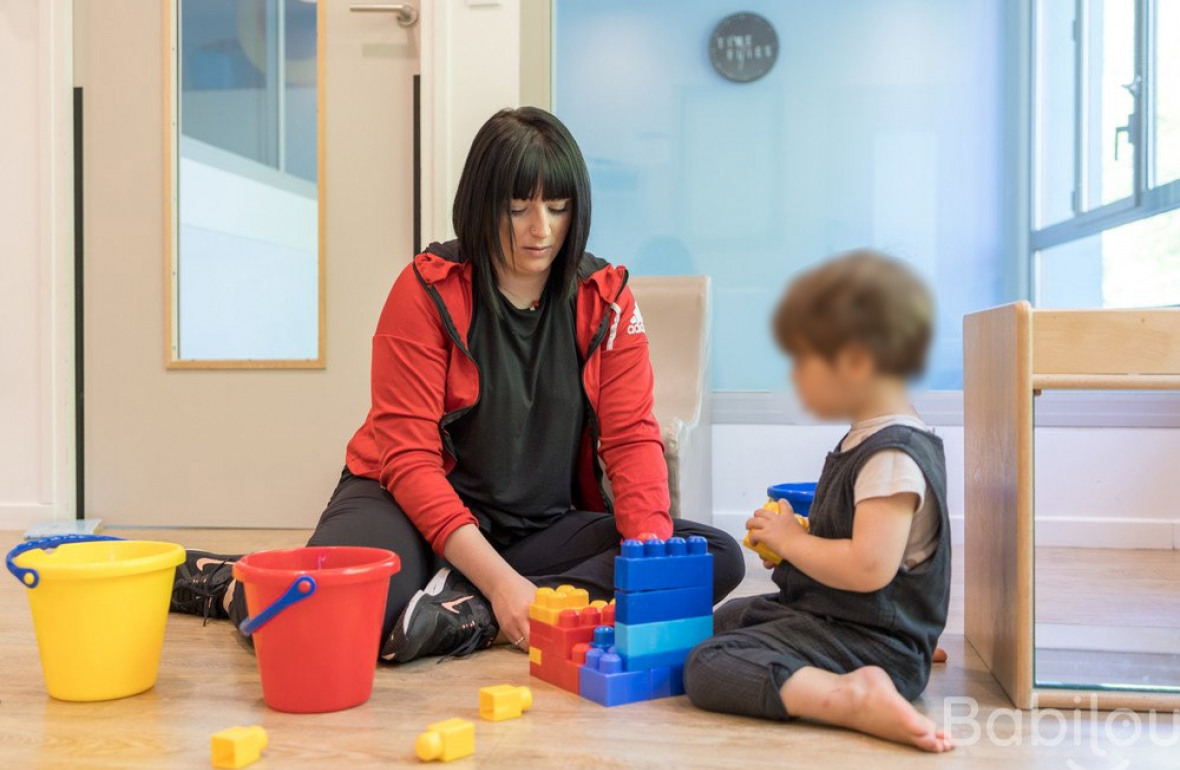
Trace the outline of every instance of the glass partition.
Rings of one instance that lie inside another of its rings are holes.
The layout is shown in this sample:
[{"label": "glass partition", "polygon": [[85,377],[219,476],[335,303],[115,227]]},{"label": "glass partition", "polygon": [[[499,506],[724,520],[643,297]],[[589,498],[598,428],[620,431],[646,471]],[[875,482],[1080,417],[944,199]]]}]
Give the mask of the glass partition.
[{"label": "glass partition", "polygon": [[[1037,688],[1104,689],[1180,692],[1180,551],[1173,549],[1172,499],[1159,499],[1159,485],[1140,481],[1174,475],[1174,457],[1180,446],[1175,430],[1105,430],[1099,438],[1094,431],[1038,427],[1035,432],[1035,481],[1036,485],[1034,681]],[[1038,406],[1065,393],[1047,393],[1036,400]],[[1140,461],[1134,464],[1125,462],[1131,453]]]},{"label": "glass partition", "polygon": [[[594,214],[590,250],[641,275],[708,274],[713,284],[713,388],[726,391],[780,391],[785,388],[784,365],[767,330],[769,312],[787,280],[795,271],[836,251],[864,245],[883,247],[911,261],[933,283],[939,302],[938,335],[926,384],[939,390],[961,388],[961,319],[964,313],[1001,303],[1010,297],[1009,267],[1014,157],[1005,137],[1017,119],[1012,99],[1004,94],[1005,60],[1019,43],[1006,32],[1006,4],[980,0],[858,0],[836,3],[785,3],[778,0],[554,0],[554,111],[567,123],[585,153],[593,184]],[[752,65],[753,74],[727,75],[711,53],[720,50]]]},{"label": "glass partition", "polygon": [[322,256],[320,238],[317,3],[300,0],[178,0],[173,7],[170,94],[169,263],[168,364],[173,367],[320,367],[324,359]]}]

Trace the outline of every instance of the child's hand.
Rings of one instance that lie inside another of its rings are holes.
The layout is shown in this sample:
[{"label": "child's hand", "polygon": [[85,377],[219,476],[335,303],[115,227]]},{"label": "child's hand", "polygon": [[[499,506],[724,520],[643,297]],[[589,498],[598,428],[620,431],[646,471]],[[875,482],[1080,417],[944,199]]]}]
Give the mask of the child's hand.
[{"label": "child's hand", "polygon": [[795,517],[786,501],[779,501],[780,506],[785,510],[781,514],[760,508],[746,524],[752,544],[762,543],[784,559],[787,544],[796,537],[806,535],[806,531]]}]

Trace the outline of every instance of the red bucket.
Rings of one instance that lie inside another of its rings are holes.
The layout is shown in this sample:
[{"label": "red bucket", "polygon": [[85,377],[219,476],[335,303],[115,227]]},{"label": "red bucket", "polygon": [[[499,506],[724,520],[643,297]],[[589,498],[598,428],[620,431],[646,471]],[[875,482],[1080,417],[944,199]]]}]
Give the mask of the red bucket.
[{"label": "red bucket", "polygon": [[400,569],[399,557],[389,550],[360,547],[309,547],[296,549],[255,552],[244,557],[234,565],[234,577],[244,584],[247,605],[255,614],[242,623],[242,632],[253,636],[265,703],[275,710],[298,713],[319,713],[345,709],[364,703],[371,696],[390,577]]}]

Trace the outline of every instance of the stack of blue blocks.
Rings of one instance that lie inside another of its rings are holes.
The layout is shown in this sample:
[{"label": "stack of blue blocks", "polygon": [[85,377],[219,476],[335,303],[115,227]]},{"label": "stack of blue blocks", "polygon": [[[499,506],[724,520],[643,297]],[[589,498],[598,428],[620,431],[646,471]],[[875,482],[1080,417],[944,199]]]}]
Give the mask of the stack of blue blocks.
[{"label": "stack of blue blocks", "polygon": [[672,538],[667,541],[625,541],[615,564],[616,627],[599,627],[580,673],[580,695],[608,706],[683,694],[683,665],[692,647],[712,635],[713,565],[704,537]]}]

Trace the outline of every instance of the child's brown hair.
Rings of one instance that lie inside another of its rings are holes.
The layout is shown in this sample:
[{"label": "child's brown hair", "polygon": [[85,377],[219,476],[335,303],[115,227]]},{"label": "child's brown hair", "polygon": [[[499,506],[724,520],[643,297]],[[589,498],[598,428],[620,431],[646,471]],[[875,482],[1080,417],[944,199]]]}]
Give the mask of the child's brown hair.
[{"label": "child's brown hair", "polygon": [[924,371],[933,329],[933,298],[922,279],[904,263],[875,250],[864,248],[840,254],[801,274],[789,285],[774,314],[773,331],[778,345],[790,355],[817,354],[830,361],[848,344],[858,344],[868,350],[879,373],[907,378],[921,375]]}]

